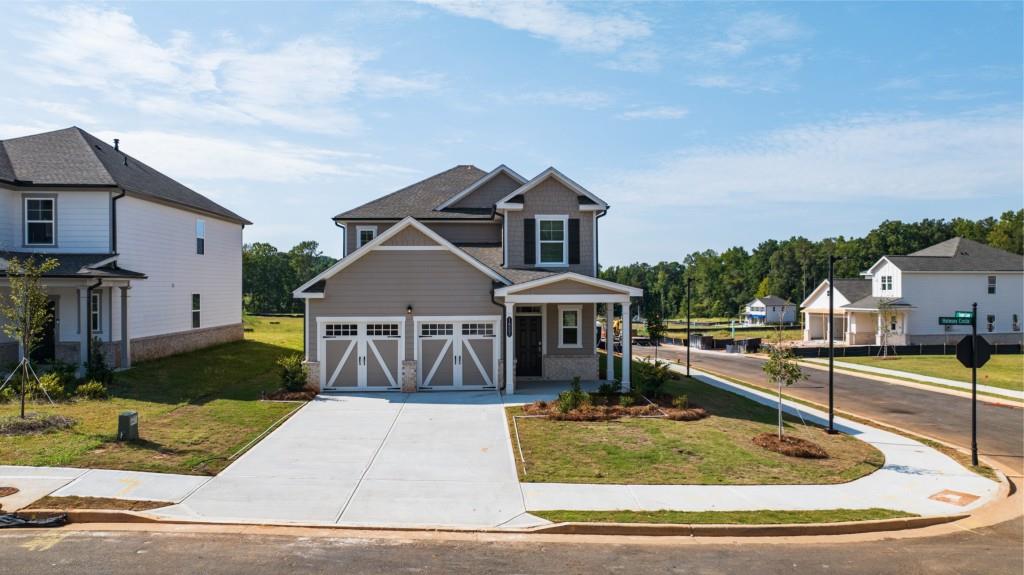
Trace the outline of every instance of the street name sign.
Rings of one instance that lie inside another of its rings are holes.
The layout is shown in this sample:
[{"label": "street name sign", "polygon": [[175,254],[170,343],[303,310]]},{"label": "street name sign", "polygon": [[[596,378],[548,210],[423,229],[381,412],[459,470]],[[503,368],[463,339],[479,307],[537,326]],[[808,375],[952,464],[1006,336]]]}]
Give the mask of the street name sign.
[{"label": "street name sign", "polygon": [[961,318],[972,319],[974,316],[973,312],[967,311],[957,311],[954,313],[954,317],[959,318]]},{"label": "street name sign", "polygon": [[939,319],[939,325],[972,325],[973,319],[974,318],[968,317],[939,316],[938,321]]}]

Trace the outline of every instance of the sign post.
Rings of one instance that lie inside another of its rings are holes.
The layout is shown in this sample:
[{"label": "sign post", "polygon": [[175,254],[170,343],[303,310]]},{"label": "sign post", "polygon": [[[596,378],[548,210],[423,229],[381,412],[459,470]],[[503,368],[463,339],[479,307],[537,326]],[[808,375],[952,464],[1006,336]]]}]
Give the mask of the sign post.
[{"label": "sign post", "polygon": [[971,445],[972,459],[972,464],[975,468],[979,465],[978,456],[977,433],[977,378],[978,358],[977,339],[977,302],[972,303],[971,321],[972,331],[971,349],[972,355],[971,367],[972,371],[972,441]]}]

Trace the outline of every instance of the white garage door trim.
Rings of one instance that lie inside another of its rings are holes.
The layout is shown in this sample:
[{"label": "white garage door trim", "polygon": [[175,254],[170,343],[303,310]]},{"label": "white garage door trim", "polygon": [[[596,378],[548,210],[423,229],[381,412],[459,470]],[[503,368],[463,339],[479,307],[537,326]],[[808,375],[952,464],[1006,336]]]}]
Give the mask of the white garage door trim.
[{"label": "white garage door trim", "polygon": [[[501,316],[414,316],[414,358],[417,363],[417,383],[419,388],[433,390],[465,390],[496,389],[499,379],[500,336]],[[439,386],[433,379],[451,350],[451,372],[452,382]],[[480,340],[492,341],[491,358],[490,365],[485,365],[480,359],[471,342]],[[427,336],[423,336],[421,329],[422,324],[451,324],[451,335],[442,334]],[[445,341],[440,351],[425,358],[422,344],[425,339]],[[491,327],[490,334],[478,334],[464,333],[463,327],[467,324],[487,324]],[[477,376],[483,380],[483,385],[465,384],[466,375]]]},{"label": "white garage door trim", "polygon": [[[405,340],[406,318],[402,316],[384,317],[362,316],[317,317],[317,342],[321,387],[325,391],[394,391],[400,389],[401,366],[405,358]],[[339,361],[328,374],[329,361],[326,352],[327,341],[350,341]],[[393,369],[389,369],[387,359],[382,355],[375,342],[380,340],[397,341],[397,354],[396,363]],[[332,385],[337,379],[346,363],[353,360],[357,361],[356,369],[357,377],[356,385]],[[387,379],[388,386],[369,385],[367,375],[370,361],[382,371]],[[375,324],[392,324],[398,324],[398,336],[368,334],[367,326]],[[326,331],[329,324],[358,325],[356,334],[328,337]],[[356,357],[352,358],[354,352]]]}]

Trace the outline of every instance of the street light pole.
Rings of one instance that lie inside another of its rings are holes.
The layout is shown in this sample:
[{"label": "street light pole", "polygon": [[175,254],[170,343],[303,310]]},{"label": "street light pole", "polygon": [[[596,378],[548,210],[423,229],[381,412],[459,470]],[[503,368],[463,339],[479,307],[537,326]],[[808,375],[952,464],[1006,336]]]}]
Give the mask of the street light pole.
[{"label": "street light pole", "polygon": [[686,282],[686,336],[687,340],[686,345],[686,374],[688,378],[690,375],[690,349],[691,345],[690,328],[691,324],[690,311],[690,303],[692,278],[687,275]]},{"label": "street light pole", "polygon": [[837,258],[831,253],[828,258],[829,309],[828,342],[828,427],[827,432],[830,434],[835,434],[834,421],[834,314],[834,264]]},{"label": "street light pole", "polygon": [[972,303],[972,336],[971,347],[972,351],[971,355],[972,359],[972,413],[971,417],[972,425],[972,437],[971,441],[972,465],[976,467],[979,465],[978,455],[977,432],[977,353],[977,302]]}]

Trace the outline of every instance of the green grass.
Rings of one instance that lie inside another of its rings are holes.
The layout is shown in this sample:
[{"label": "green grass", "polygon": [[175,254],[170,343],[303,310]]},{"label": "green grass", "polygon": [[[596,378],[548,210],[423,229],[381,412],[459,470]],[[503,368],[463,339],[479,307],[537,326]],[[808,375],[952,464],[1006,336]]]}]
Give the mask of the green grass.
[{"label": "green grass", "polygon": [[[261,392],[278,388],[275,360],[283,355],[302,351],[302,318],[267,318],[247,317],[245,340],[139,364],[127,371],[118,373],[110,389],[111,399],[104,401],[77,401],[54,405],[30,403],[29,412],[56,413],[74,418],[78,422],[72,429],[36,435],[2,437],[0,441],[0,464],[85,467],[193,474],[216,473],[228,464],[227,458],[295,408],[295,404],[258,401]],[[138,410],[141,441],[135,443],[115,442],[118,413],[124,410]],[[18,413],[16,402],[0,406],[0,417]]]},{"label": "green grass", "polygon": [[870,509],[844,509],[793,511],[759,510],[755,511],[713,511],[691,512],[662,510],[656,511],[577,511],[568,510],[532,511],[530,513],[553,522],[602,522],[625,523],[678,524],[731,524],[754,525],[831,523],[914,517],[918,515],[895,510],[872,508]]},{"label": "green grass", "polygon": [[[779,335],[779,330],[771,328],[753,329],[749,328],[739,329],[735,329],[735,338],[740,339],[760,338],[766,341],[775,341]],[[727,327],[710,327],[704,328],[692,327],[690,333],[697,333],[719,339],[733,339],[733,332]],[[786,327],[781,330],[783,341],[793,341],[802,339],[803,335],[802,329],[798,326]],[[671,338],[686,339],[686,330],[670,324],[664,335]],[[634,335],[646,335],[646,330],[643,324],[634,324]]]},{"label": "green grass", "polygon": [[[942,378],[969,383],[971,379],[971,370],[965,367],[952,355],[946,356],[924,355],[922,356],[893,356],[888,358],[870,357],[844,357],[838,361],[907,372],[915,374]],[[978,383],[1010,390],[1024,391],[1024,354],[1002,354],[992,356],[986,364],[978,370]]]},{"label": "green grass", "polygon": [[[664,484],[830,484],[847,482],[877,470],[885,462],[882,453],[868,444],[848,436],[826,434],[818,427],[804,425],[797,419],[786,417],[786,433],[820,444],[831,455],[828,459],[816,460],[793,458],[765,450],[751,443],[754,436],[776,430],[776,412],[771,408],[692,379],[680,378],[670,383],[669,391],[675,395],[686,394],[691,403],[709,410],[711,417],[691,422],[634,418],[608,422],[582,422],[556,421],[539,418],[520,418],[516,421],[525,462],[517,461],[520,480],[530,482]],[[520,407],[509,407],[509,418],[523,413]]]}]

